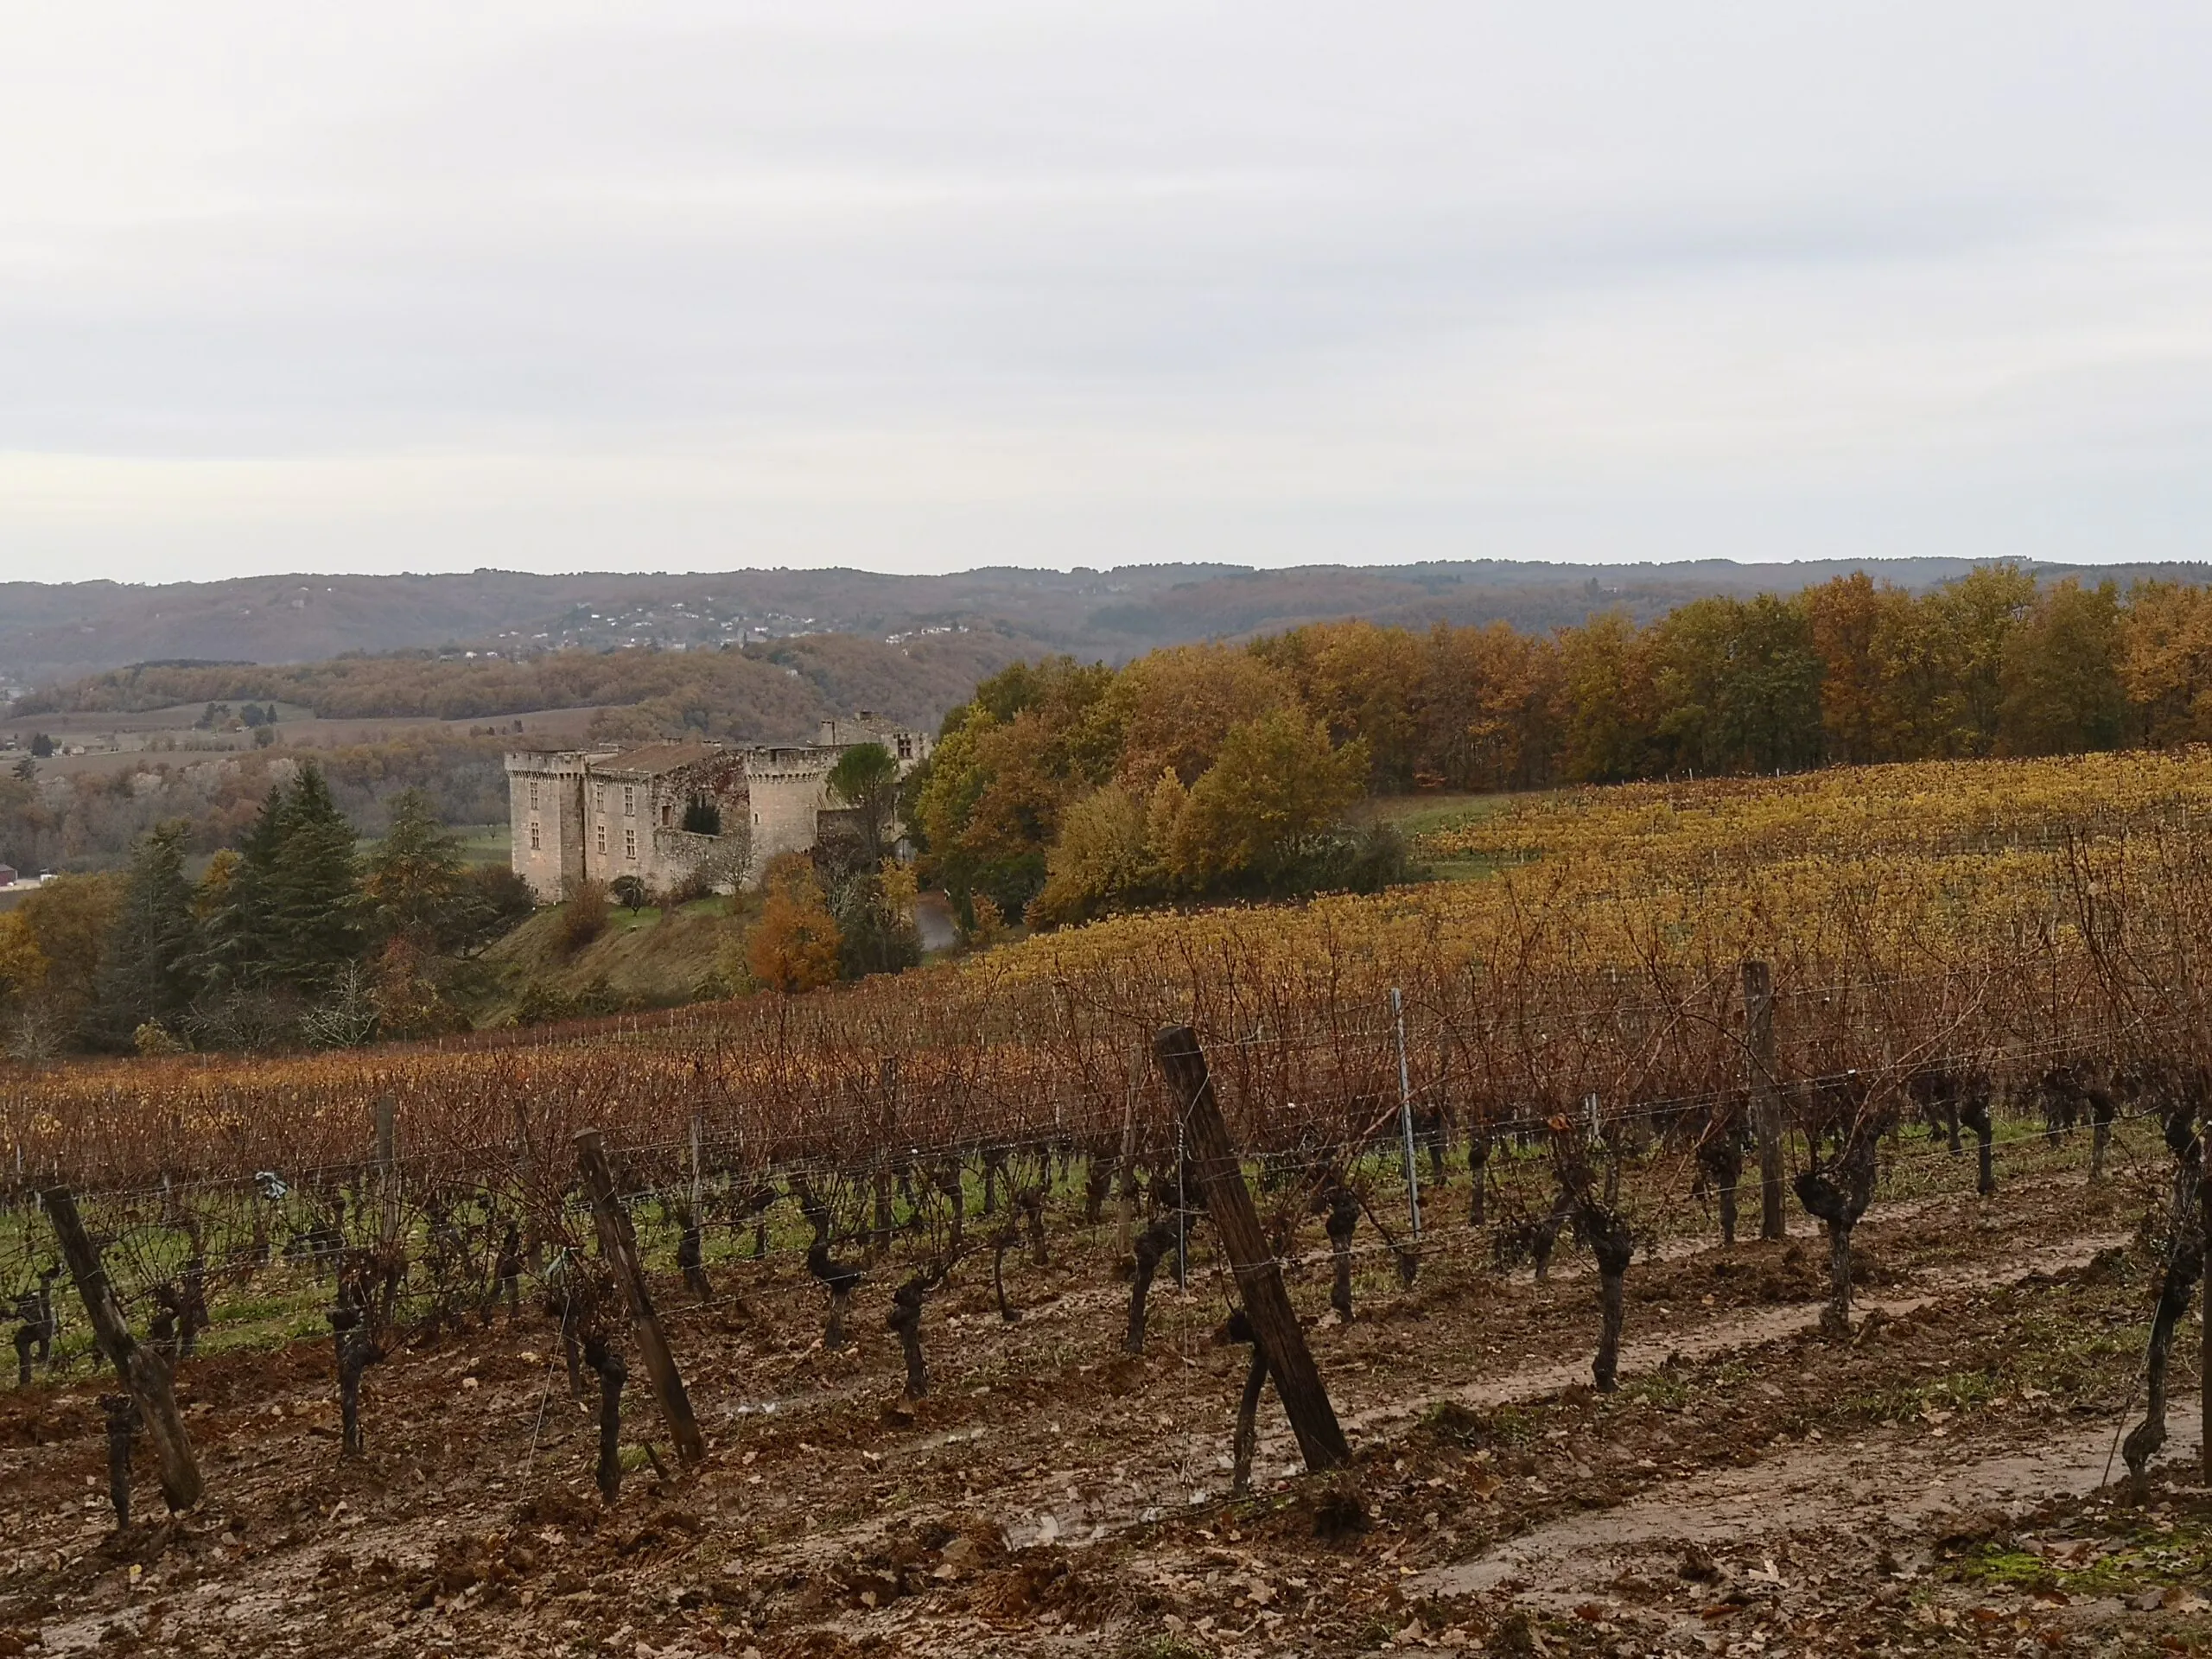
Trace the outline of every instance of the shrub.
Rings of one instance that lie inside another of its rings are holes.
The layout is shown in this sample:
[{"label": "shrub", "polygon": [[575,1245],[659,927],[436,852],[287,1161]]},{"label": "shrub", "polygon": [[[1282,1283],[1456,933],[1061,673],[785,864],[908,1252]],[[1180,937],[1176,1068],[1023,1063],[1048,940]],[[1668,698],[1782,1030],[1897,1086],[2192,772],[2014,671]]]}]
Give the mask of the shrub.
[{"label": "shrub", "polygon": [[157,1057],[189,1052],[188,1046],[159,1023],[149,1021],[138,1026],[133,1034],[133,1048],[141,1057]]},{"label": "shrub", "polygon": [[512,1022],[518,1026],[528,1026],[558,1022],[575,1017],[575,1001],[558,987],[547,981],[533,979],[526,984],[514,1008]]},{"label": "shrub", "polygon": [[575,885],[568,893],[560,919],[558,942],[563,952],[573,955],[604,934],[612,915],[607,889],[600,883],[587,880]]}]

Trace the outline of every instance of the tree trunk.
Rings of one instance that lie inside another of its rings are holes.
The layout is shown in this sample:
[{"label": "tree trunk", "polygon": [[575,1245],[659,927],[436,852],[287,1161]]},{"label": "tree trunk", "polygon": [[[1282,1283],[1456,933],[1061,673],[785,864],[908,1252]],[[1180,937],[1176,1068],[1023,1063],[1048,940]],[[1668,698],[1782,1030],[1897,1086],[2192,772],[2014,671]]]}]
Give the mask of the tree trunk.
[{"label": "tree trunk", "polygon": [[1618,1350],[1624,1315],[1624,1276],[1632,1255],[1633,1236],[1625,1222],[1610,1207],[1586,1198],[1578,1205],[1577,1224],[1597,1262],[1600,1277],[1601,1332],[1592,1369],[1594,1385],[1599,1393],[1612,1393],[1617,1388]]},{"label": "tree trunk", "polygon": [[1836,1219],[1826,1222],[1830,1246],[1831,1268],[1831,1298],[1821,1320],[1823,1328],[1836,1335],[1847,1335],[1850,1332],[1852,1225]]},{"label": "tree trunk", "polygon": [[621,1408],[620,1397],[627,1374],[623,1357],[594,1335],[584,1338],[585,1359],[601,1381],[601,1402],[595,1479],[606,1503],[611,1507],[618,1501],[622,1473],[620,1452]]},{"label": "tree trunk", "polygon": [[1256,1446],[1256,1414],[1268,1375],[1264,1354],[1255,1342],[1249,1320],[1240,1310],[1230,1318],[1228,1332],[1231,1341],[1252,1343],[1252,1351],[1237,1411],[1233,1442],[1232,1497],[1241,1498],[1249,1495],[1252,1465]]},{"label": "tree trunk", "polygon": [[993,1286],[998,1310],[1003,1323],[1011,1324],[1022,1319],[1021,1310],[1010,1306],[1005,1290],[1003,1268],[1006,1256],[1020,1242],[1018,1231],[1012,1224],[1001,1229],[993,1239]]},{"label": "tree trunk", "polygon": [[948,1251],[956,1259],[963,1249],[965,1216],[964,1192],[960,1160],[956,1156],[939,1166],[936,1173],[936,1183],[947,1205]]},{"label": "tree trunk", "polygon": [[1142,1355],[1146,1344],[1147,1298],[1160,1261],[1175,1248],[1179,1230],[1175,1218],[1155,1220],[1138,1235],[1132,1249],[1135,1262],[1124,1351],[1132,1356]]},{"label": "tree trunk", "polygon": [[2145,1419],[2123,1441],[2122,1452],[2138,1500],[2142,1497],[2148,1464],[2167,1439],[2167,1371],[2175,1329],[2186,1312],[2202,1266],[2201,1247],[2194,1235],[2177,1238],[2164,1272],[2148,1351],[2146,1370],[2146,1410]]},{"label": "tree trunk", "polygon": [[1961,1110],[1961,1120],[1974,1130],[1977,1141],[1978,1161],[1978,1194],[1985,1198],[1993,1196],[1996,1190],[1993,1166],[1993,1128],[1989,1103],[1986,1098],[1976,1097],[1968,1100]]},{"label": "tree trunk", "polygon": [[1325,1230],[1332,1243],[1334,1274],[1330,1303],[1344,1322],[1350,1323],[1353,1319],[1351,1242],[1355,1234],[1360,1212],[1357,1197],[1347,1188],[1339,1185],[1330,1194]]},{"label": "tree trunk", "polygon": [[341,1414],[341,1456],[360,1456],[365,1449],[359,1419],[359,1387],[365,1370],[386,1356],[364,1329],[361,1311],[351,1303],[342,1303],[327,1314],[334,1335]]},{"label": "tree trunk", "polygon": [[[2093,1118],[2092,1148],[2088,1179],[2093,1185],[2102,1179],[2111,1137],[2115,1106],[2110,1095],[2101,1090],[2091,1092],[2091,1102]],[[2212,1445],[2212,1436],[2208,1436],[2207,1445]]]},{"label": "tree trunk", "polygon": [[1732,1122],[1713,1134],[1698,1149],[1698,1160],[1707,1178],[1713,1182],[1716,1195],[1719,1222],[1724,1247],[1734,1245],[1739,1218],[1739,1189],[1744,1160],[1743,1148]]},{"label": "tree trunk", "polygon": [[712,1285],[703,1266],[703,1242],[702,1227],[689,1206],[679,1206],[677,1216],[680,1229],[677,1262],[687,1288],[702,1302],[712,1300]]},{"label": "tree trunk", "polygon": [[1549,1262],[1560,1227],[1573,1209],[1576,1200],[1573,1191],[1562,1186],[1551,1210],[1534,1225],[1531,1241],[1531,1251],[1534,1260],[1534,1277],[1539,1283],[1547,1281]]},{"label": "tree trunk", "polygon": [[1491,1140],[1485,1126],[1478,1123],[1470,1128],[1467,1150],[1467,1165],[1472,1179],[1468,1222],[1472,1228],[1485,1226],[1486,1167],[1491,1149]]},{"label": "tree trunk", "polygon": [[1103,1156],[1096,1146],[1086,1149],[1084,1217],[1085,1226],[1096,1228],[1103,1221],[1104,1204],[1111,1185],[1113,1168],[1109,1157]]},{"label": "tree trunk", "polygon": [[130,1465],[135,1436],[142,1421],[137,1401],[128,1393],[99,1396],[99,1402],[105,1412],[107,1453],[108,1491],[118,1532],[130,1526]]},{"label": "tree trunk", "polygon": [[949,1262],[934,1262],[906,1280],[893,1294],[893,1305],[886,1325],[899,1338],[906,1371],[905,1398],[919,1401],[928,1394],[927,1376],[919,1333],[922,1312],[926,1295],[942,1281],[949,1269]]},{"label": "tree trunk", "polygon": [[1019,1193],[1016,1203],[1031,1243],[1033,1265],[1041,1268],[1049,1266],[1049,1261],[1044,1217],[1045,1187],[1031,1186]]},{"label": "tree trunk", "polygon": [[1763,961],[1748,961],[1742,965],[1746,1014],[1746,1040],[1750,1050],[1751,1112],[1759,1160],[1762,1209],[1761,1236],[1766,1240],[1785,1237],[1782,1108],[1778,1080],[1771,968]]},{"label": "tree trunk", "polygon": [[1817,1165],[1797,1176],[1795,1188],[1805,1209],[1826,1225],[1831,1246],[1831,1298],[1821,1320],[1822,1330],[1840,1338],[1849,1335],[1852,1232],[1871,1200],[1876,1171],[1875,1147],[1878,1128],[1869,1122],[1855,1123],[1831,1166],[1824,1173]]},{"label": "tree trunk", "polygon": [[1600,1394],[1616,1391],[1618,1348],[1624,1317],[1624,1274],[1600,1272],[1601,1334],[1592,1368],[1594,1385]]}]

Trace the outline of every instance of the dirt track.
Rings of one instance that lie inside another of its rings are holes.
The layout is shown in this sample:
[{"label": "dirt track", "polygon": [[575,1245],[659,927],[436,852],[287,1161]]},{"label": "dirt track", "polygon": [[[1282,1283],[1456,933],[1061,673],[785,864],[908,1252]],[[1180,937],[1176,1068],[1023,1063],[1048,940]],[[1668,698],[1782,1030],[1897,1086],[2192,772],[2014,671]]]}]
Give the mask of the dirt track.
[{"label": "dirt track", "polygon": [[[1819,1264],[1804,1243],[1666,1252],[1632,1268],[1622,1392],[1602,1399],[1586,1386],[1595,1290],[1582,1274],[1502,1281],[1446,1237],[1410,1290],[1376,1271],[1351,1326],[1316,1320],[1313,1344],[1357,1452],[1358,1515],[1303,1475],[1269,1401],[1252,1501],[1226,1501],[1228,1427],[1244,1354],[1209,1340],[1221,1303],[1208,1272],[1162,1294],[1147,1357],[1118,1355],[1122,1300],[1102,1243],[1020,1281],[1021,1322],[1002,1325],[982,1282],[961,1285],[928,1309],[932,1397],[898,1405],[899,1353],[872,1311],[855,1309],[856,1355],[822,1353],[810,1287],[789,1281],[755,1300],[756,1316],[675,1313],[676,1341],[715,1449],[696,1478],[634,1474],[611,1512],[589,1491],[590,1421],[567,1398],[546,1325],[534,1319],[396,1357],[371,1375],[368,1459],[339,1464],[327,1344],[194,1362],[181,1382],[212,1495],[193,1516],[111,1534],[94,1385],[81,1376],[0,1396],[0,1656],[15,1649],[251,1653],[840,1652],[1341,1652],[1388,1644],[1520,1653],[1693,1651],[2133,1650],[2212,1635],[2185,1588],[2212,1545],[2203,1493],[2167,1487],[2135,1510],[2096,1491],[2136,1370],[2151,1300],[2149,1268],[2123,1247],[2143,1209],[2138,1192],[2052,1181],[1874,1211],[1860,1230],[1872,1274],[1854,1344],[1819,1337]],[[2195,1414],[2177,1414],[2164,1467],[2194,1457]],[[658,1436],[642,1386],[632,1388],[630,1434]],[[1322,1306],[1325,1285],[1298,1281],[1300,1306]]]}]

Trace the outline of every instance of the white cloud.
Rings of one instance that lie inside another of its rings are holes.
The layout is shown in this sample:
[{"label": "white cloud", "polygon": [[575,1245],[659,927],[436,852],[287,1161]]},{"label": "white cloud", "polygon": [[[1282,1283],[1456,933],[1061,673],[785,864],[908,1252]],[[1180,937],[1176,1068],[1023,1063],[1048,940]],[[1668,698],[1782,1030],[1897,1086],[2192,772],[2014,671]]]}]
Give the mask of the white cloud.
[{"label": "white cloud", "polygon": [[276,6],[22,8],[0,62],[0,556],[10,567],[144,576],[246,569],[841,563],[891,569],[1202,556],[1269,563],[1485,555],[1607,558],[1920,552],[2117,558],[2199,555],[2212,396],[2212,125],[2198,86],[2212,16],[2178,3],[1342,7],[1175,4]]}]

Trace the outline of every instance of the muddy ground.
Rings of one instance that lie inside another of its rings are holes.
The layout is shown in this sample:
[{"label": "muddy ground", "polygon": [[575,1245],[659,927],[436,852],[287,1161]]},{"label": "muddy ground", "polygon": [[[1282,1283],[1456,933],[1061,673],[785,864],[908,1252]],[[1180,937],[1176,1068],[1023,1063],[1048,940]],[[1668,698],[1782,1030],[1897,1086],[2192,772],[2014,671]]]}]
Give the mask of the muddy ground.
[{"label": "muddy ground", "polygon": [[[431,1655],[1301,1654],[1405,1648],[1442,1654],[2145,1653],[2212,1650],[2212,1496],[2194,1484],[2197,1415],[2183,1409],[2146,1494],[2107,1484],[2147,1336],[2154,1269],[2137,1242],[2144,1189],[2057,1170],[1999,1192],[1877,1205],[1859,1229],[1864,1281],[1849,1340],[1819,1331],[1827,1253],[1801,1216],[1798,1237],[1768,1244],[1672,1243],[1631,1267],[1621,1390],[1601,1397],[1588,1386],[1597,1290],[1586,1262],[1563,1256],[1548,1282],[1499,1273],[1446,1198],[1418,1280],[1402,1287],[1384,1255],[1365,1257],[1353,1322],[1328,1314],[1325,1271],[1293,1278],[1316,1357],[1357,1455],[1351,1477],[1306,1477],[1273,1396],[1264,1404],[1254,1497],[1227,1497],[1230,1424],[1248,1351],[1215,1338],[1225,1310],[1217,1268],[1201,1247],[1186,1291],[1162,1284],[1145,1357],[1120,1354],[1125,1305],[1109,1233],[1054,1241],[1055,1264],[1012,1269],[1019,1322],[1000,1320],[984,1258],[928,1304],[923,1326],[932,1390],[910,1403],[880,1283],[855,1298],[851,1352],[821,1348],[822,1295],[792,1263],[720,1273],[715,1302],[697,1309],[674,1281],[657,1288],[711,1447],[702,1469],[678,1469],[632,1356],[624,1490],[610,1509],[590,1484],[595,1422],[570,1396],[550,1324],[535,1313],[401,1351],[369,1374],[365,1458],[340,1460],[328,1343],[192,1360],[178,1381],[209,1496],[186,1516],[162,1515],[146,1448],[136,1472],[143,1522],[118,1534],[107,1505],[99,1382],[82,1368],[0,1395],[0,1652]],[[2177,1398],[2195,1400],[2195,1319],[2177,1341]]]}]

